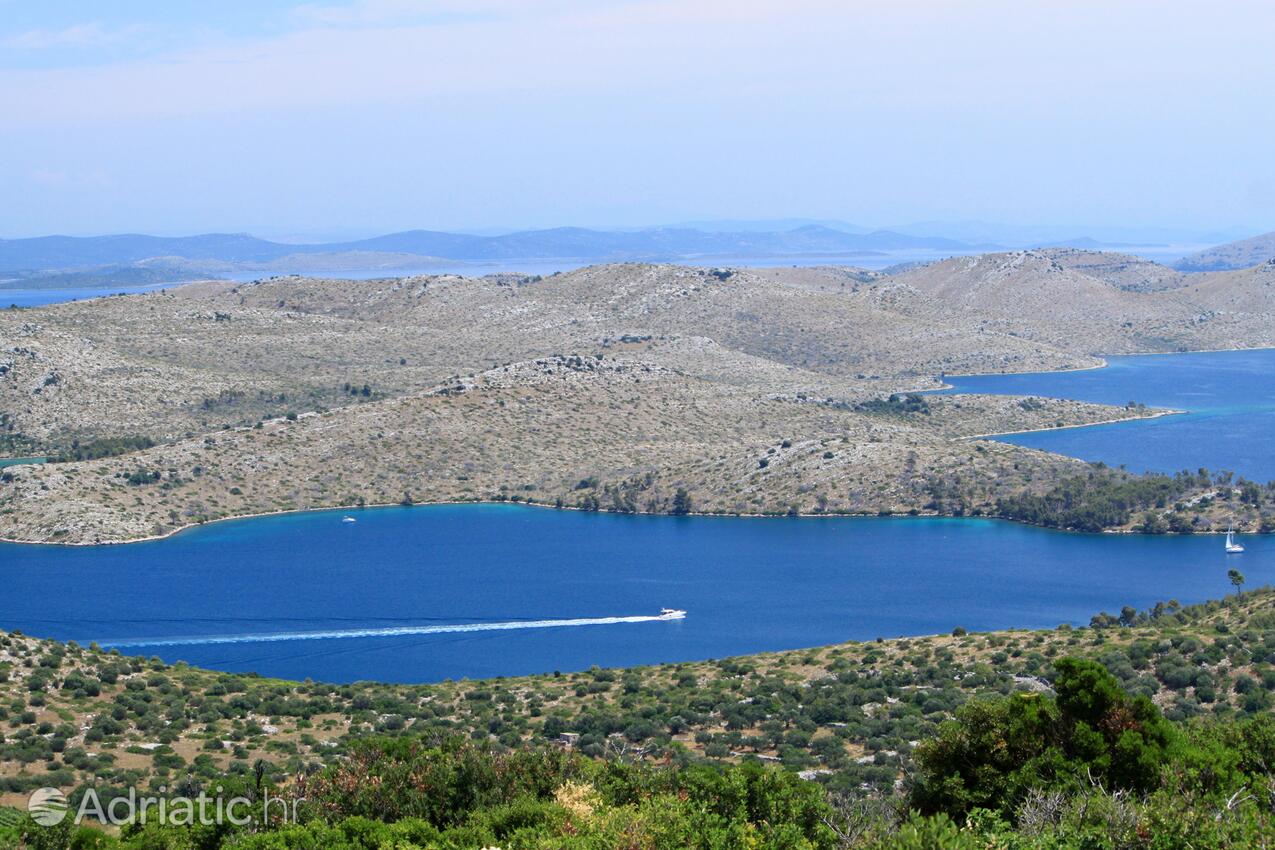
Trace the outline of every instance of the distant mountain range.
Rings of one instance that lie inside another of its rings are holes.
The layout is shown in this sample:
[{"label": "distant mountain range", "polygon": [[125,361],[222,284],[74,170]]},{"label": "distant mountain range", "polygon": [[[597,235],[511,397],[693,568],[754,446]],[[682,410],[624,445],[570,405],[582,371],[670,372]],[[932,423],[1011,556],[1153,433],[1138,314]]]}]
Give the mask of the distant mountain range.
[{"label": "distant mountain range", "polygon": [[1217,246],[1185,257],[1175,264],[1175,268],[1184,271],[1220,271],[1247,268],[1275,258],[1275,231],[1261,235]]},{"label": "distant mountain range", "polygon": [[[923,224],[871,230],[835,220],[778,219],[762,221],[722,220],[628,230],[606,230],[570,227],[482,235],[421,230],[405,231],[349,241],[294,243],[269,240],[242,233],[215,233],[175,237],[129,234],[86,237],[58,236],[0,240],[0,288],[110,287],[205,278],[219,275],[293,273],[316,275],[353,270],[384,270],[386,274],[450,263],[562,262],[584,264],[631,261],[742,264],[766,258],[826,258],[839,264],[878,259],[877,265],[888,264],[891,254],[907,254],[896,259],[907,262],[999,250],[1003,245],[976,238],[990,234],[994,226],[971,223],[957,229],[963,239],[923,233]],[[1186,257],[1174,266],[1182,272],[1246,268],[1275,256],[1275,233],[1223,245]],[[1040,239],[1031,245],[1099,250],[1128,246],[1082,236],[1068,239]],[[1044,228],[1023,228],[1022,237],[1037,230],[1042,237]]]},{"label": "distant mountain range", "polygon": [[962,252],[981,247],[942,237],[908,235],[882,230],[855,234],[814,223],[779,231],[714,231],[685,228],[656,228],[627,232],[567,227],[488,236],[414,230],[347,242],[300,244],[273,242],[245,234],[206,234],[184,237],[162,237],[134,234],[88,237],[51,236],[0,241],[0,269],[11,274],[123,266],[160,260],[238,264],[268,263],[285,257],[347,254],[380,255],[460,261],[575,259],[591,261],[669,260],[708,256],[865,255],[874,252],[913,250]]}]

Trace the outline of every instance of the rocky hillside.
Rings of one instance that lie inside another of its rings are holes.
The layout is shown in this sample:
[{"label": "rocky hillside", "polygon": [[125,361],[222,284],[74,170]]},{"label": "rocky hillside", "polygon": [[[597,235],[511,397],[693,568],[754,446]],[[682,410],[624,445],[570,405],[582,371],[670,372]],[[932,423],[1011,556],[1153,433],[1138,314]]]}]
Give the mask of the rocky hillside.
[{"label": "rocky hillside", "polygon": [[[0,313],[0,338],[13,341],[0,356],[0,401],[16,431],[48,444],[135,432],[163,441],[279,414],[347,405],[352,386],[362,401],[419,392],[457,375],[474,374],[509,363],[562,354],[594,354],[657,338],[709,338],[726,361],[752,357],[755,365],[804,369],[814,378],[834,382],[841,394],[859,397],[932,386],[937,373],[1057,368],[1093,364],[1092,358],[939,317],[909,315],[875,296],[871,285],[842,270],[802,270],[790,275],[764,271],[701,270],[666,266],[624,265],[595,267],[541,279],[503,276],[479,279],[441,277],[372,281],[272,279],[253,284],[196,284],[164,292]],[[719,369],[696,354],[697,368],[705,377],[735,380],[728,362]]]},{"label": "rocky hillside", "polygon": [[1149,412],[1042,399],[1027,406],[1007,397],[880,398],[867,401],[829,394],[816,374],[753,365],[745,358],[725,359],[746,384],[701,377],[672,365],[696,358],[720,367],[715,344],[703,339],[643,344],[622,355],[565,356],[521,362],[408,395],[222,430],[119,456],[73,463],[10,467],[0,478],[0,536],[8,539],[83,543],[135,539],[226,516],[359,504],[467,500],[514,500],[582,508],[648,512],[827,513],[932,512],[937,493],[990,509],[998,497],[1082,471],[1080,462],[1000,443],[964,441],[961,436],[1026,427],[1050,427],[1145,415]]},{"label": "rocky hillside", "polygon": [[988,331],[1080,353],[1122,354],[1228,348],[1275,346],[1275,325],[1270,321],[1275,298],[1262,267],[1226,274],[1184,276],[1152,263],[1126,263],[1120,256],[1061,249],[1049,249],[956,258],[891,276],[881,288],[895,291],[896,304],[908,303],[908,313],[955,321],[959,315]]},{"label": "rocky hillside", "polygon": [[1275,258],[1255,266],[1232,271],[1216,272],[1200,276],[1200,281],[1181,291],[1184,297],[1207,308],[1213,320],[1227,320],[1237,317],[1262,317],[1267,321],[1275,321]]},{"label": "rocky hillside", "polygon": [[1060,265],[1098,279],[1124,290],[1142,292],[1153,292],[1175,289],[1187,284],[1191,278],[1188,274],[1137,256],[1112,252],[1069,249],[1054,249],[1043,251]]},{"label": "rocky hillside", "polygon": [[[1094,354],[1272,345],[1269,275],[1258,271],[1186,277],[1159,266],[1115,254],[1056,249],[955,259],[887,276],[850,269],[711,270],[634,264],[593,267],[541,279],[503,275],[477,279],[446,276],[367,281],[274,278],[251,284],[205,283],[152,294],[0,312],[0,404],[11,430],[54,449],[75,439],[137,434],[165,441],[273,415],[345,405],[352,399],[385,398],[421,391],[449,378],[539,357],[612,351],[649,338],[708,338],[723,356],[798,368],[834,382],[842,394],[860,397],[931,386],[937,373],[1015,371],[1095,365]],[[701,358],[697,367],[705,378],[732,378]]]},{"label": "rocky hillside", "polygon": [[670,510],[680,490],[698,510],[736,513],[928,511],[939,505],[986,512],[1006,495],[1036,492],[1077,471],[1075,461],[962,437],[1150,415],[1153,411],[1019,399],[910,399],[911,392],[938,387],[941,374],[1096,366],[1096,354],[1275,345],[1273,267],[1188,277],[1120,255],[1053,249],[955,259],[888,275],[853,269],[701,269],[639,264],[599,266],[546,277],[424,277],[363,281],[274,278],[247,284],[208,281],[162,292],[0,312],[0,435],[9,454],[51,454],[69,462],[7,470],[0,480],[0,535],[13,539],[76,542],[134,539],[225,516],[364,503],[513,498],[547,504],[627,510]]}]

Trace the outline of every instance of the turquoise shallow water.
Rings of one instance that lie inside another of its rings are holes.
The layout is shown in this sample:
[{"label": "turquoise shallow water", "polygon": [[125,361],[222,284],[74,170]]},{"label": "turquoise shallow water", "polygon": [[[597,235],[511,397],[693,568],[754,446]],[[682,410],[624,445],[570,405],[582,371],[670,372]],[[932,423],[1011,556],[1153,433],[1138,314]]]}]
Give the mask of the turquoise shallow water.
[{"label": "turquoise shallow water", "polygon": [[12,458],[0,458],[0,468],[26,464],[37,464],[46,462],[46,458],[42,457],[16,457]]},{"label": "turquoise shallow water", "polygon": [[[343,522],[341,512],[298,514],[212,524],[161,541],[106,547],[0,546],[0,624],[42,636],[127,643],[122,650],[219,668],[298,678],[423,681],[694,659],[906,634],[1085,622],[1098,611],[1176,598],[1185,603],[1228,593],[1226,569],[1239,562],[1255,586],[1275,579],[1275,538],[1252,538],[1246,555],[1226,558],[1219,539],[1065,534],[996,521],[892,518],[761,519],[623,516],[492,505],[377,508],[358,511],[356,524]],[[666,606],[687,610],[685,620],[592,623],[512,628],[527,621],[589,620],[649,616]]]},{"label": "turquoise shallow water", "polygon": [[1040,395],[1122,405],[1133,400],[1153,406],[1190,411],[1186,414],[1147,421],[1006,436],[1005,441],[1144,471],[1175,472],[1182,469],[1230,470],[1262,483],[1275,478],[1275,350],[1266,350],[1109,358],[1108,368],[1086,371],[949,378],[955,392]]}]

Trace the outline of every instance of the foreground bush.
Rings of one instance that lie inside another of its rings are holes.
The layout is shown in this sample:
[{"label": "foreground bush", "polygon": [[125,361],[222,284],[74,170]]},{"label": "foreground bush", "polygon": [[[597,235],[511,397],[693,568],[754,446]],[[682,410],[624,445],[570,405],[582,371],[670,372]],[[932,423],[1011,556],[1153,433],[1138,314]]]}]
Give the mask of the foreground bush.
[{"label": "foreground bush", "polygon": [[165,826],[154,822],[127,826],[117,838],[95,829],[37,827],[26,818],[0,830],[0,850],[217,850],[558,850],[990,850],[1186,850],[1275,847],[1275,719],[1269,716],[1172,723],[1147,698],[1126,693],[1107,669],[1095,662],[1061,658],[1052,665],[1053,693],[1011,694],[997,700],[972,700],[917,750],[917,772],[905,794],[842,797],[788,771],[754,761],[733,765],[652,765],[600,759],[557,747],[505,750],[464,738],[397,737],[362,740],[330,767],[293,777],[280,788],[241,777],[236,792],[304,797],[298,824],[256,823],[246,828]]},{"label": "foreground bush", "polygon": [[1181,736],[1148,698],[1125,695],[1115,678],[1097,662],[1065,658],[1056,663],[1055,697],[1033,692],[995,701],[972,700],[959,709],[954,720],[942,725],[938,737],[921,745],[916,753],[920,776],[913,790],[913,802],[922,812],[962,816],[974,808],[993,809],[1009,816],[1033,788],[1074,792],[1091,783],[1114,789],[1146,792],[1157,786],[1162,769],[1180,748]]},{"label": "foreground bush", "polygon": [[[835,834],[823,823],[831,813],[821,788],[784,771],[752,763],[726,768],[702,766],[674,769],[596,760],[555,749],[496,754],[470,743],[451,740],[436,746],[398,739],[363,742],[346,762],[306,781],[300,790],[309,801],[311,815],[329,821],[365,824],[377,819],[409,823],[416,836],[431,836],[424,846],[576,847],[835,848]],[[244,848],[303,847],[313,824],[297,832],[276,833],[301,844],[268,844],[274,837],[253,837]]]}]

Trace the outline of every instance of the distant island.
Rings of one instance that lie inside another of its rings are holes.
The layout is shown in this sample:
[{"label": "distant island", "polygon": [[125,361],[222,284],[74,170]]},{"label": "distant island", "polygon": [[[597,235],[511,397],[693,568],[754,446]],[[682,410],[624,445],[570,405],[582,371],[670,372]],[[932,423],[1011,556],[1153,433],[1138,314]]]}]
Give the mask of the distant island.
[{"label": "distant island", "polygon": [[359,281],[292,277],[198,283],[147,294],[0,312],[0,336],[13,343],[0,357],[0,447],[7,456],[51,456],[53,464],[8,466],[0,479],[0,538],[77,543],[137,540],[223,517],[340,506],[448,501],[514,501],[591,510],[739,514],[928,514],[1002,516],[1064,528],[1214,530],[1226,511],[1247,531],[1275,523],[1268,497],[1229,501],[1174,519],[1171,509],[1222,486],[1207,476],[1149,482],[1116,470],[1097,475],[1082,461],[975,437],[1160,415],[1148,407],[1007,396],[923,396],[947,375],[1085,368],[1103,363],[1096,355],[1275,346],[1275,264],[1205,275],[1182,272],[1125,254],[1046,248],[962,257],[884,273],[844,266],[747,268],[620,263],[549,275],[423,276]]},{"label": "distant island", "polygon": [[[471,266],[479,274],[484,266],[555,263],[565,267],[616,262],[679,262],[739,264],[786,260],[805,265],[818,262],[903,266],[1004,249],[994,242],[859,227],[838,222],[779,220],[759,222],[695,222],[684,225],[617,230],[564,227],[489,235],[413,230],[349,241],[302,243],[272,241],[243,233],[216,233],[174,237],[127,234],[100,236],[54,236],[0,240],[0,290],[102,289],[115,290],[148,285],[273,274],[337,274],[358,271],[361,278],[382,271],[386,277],[405,272]],[[1185,272],[1232,270],[1250,267],[1275,257],[1275,234],[1267,234],[1197,252],[1173,263],[1172,269]],[[1096,252],[1131,249],[1137,246],[1080,236],[1029,243],[1046,250],[1070,248]]]},{"label": "distant island", "polygon": [[1176,268],[1185,271],[1213,271],[1242,269],[1275,259],[1275,231],[1250,238],[1236,241],[1214,247],[1183,258],[1175,264]]},{"label": "distant island", "polygon": [[782,230],[719,231],[688,228],[653,228],[619,231],[566,227],[489,236],[415,230],[352,241],[308,244],[274,242],[244,234],[207,234],[184,237],[164,237],[130,234],[94,237],[53,236],[0,241],[0,288],[45,288],[59,286],[114,286],[154,282],[205,279],[240,271],[315,273],[360,268],[384,268],[388,274],[396,269],[425,267],[443,262],[487,263],[497,261],[573,260],[582,262],[671,261],[693,258],[788,257],[816,256],[862,258],[892,251],[934,251],[936,256],[974,251],[981,247],[942,237],[914,236],[889,231],[851,232],[818,224],[809,224]]}]

